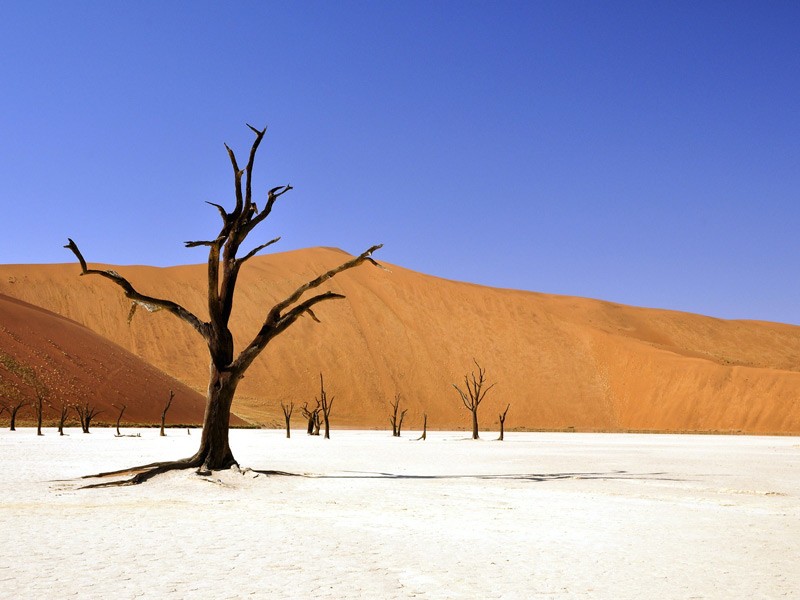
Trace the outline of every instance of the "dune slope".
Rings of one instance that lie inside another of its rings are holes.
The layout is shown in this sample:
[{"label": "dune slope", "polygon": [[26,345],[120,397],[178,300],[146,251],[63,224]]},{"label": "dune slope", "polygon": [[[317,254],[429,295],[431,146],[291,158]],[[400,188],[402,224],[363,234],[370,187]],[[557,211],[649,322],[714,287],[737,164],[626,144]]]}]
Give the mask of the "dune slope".
[{"label": "dune slope", "polygon": [[[99,411],[93,422],[114,423],[122,405],[126,406],[121,423],[160,423],[161,413],[172,389],[176,395],[167,414],[167,423],[202,423],[205,399],[192,389],[160,371],[141,359],[78,323],[21,301],[0,295],[0,400],[10,404],[25,400],[28,404],[18,415],[18,424],[31,424],[36,419],[32,408],[37,388],[44,390],[45,406],[43,417],[47,424],[57,420],[62,402],[71,405],[88,403]],[[76,413],[69,408],[69,423],[75,423]]]},{"label": "dune slope", "polygon": [[[314,403],[320,371],[324,373],[328,395],[336,397],[332,416],[333,426],[388,427],[388,401],[400,392],[402,407],[409,408],[404,427],[419,428],[424,411],[432,428],[468,427],[468,415],[452,386],[474,367],[473,358],[486,368],[488,380],[497,384],[480,407],[482,428],[497,428],[497,414],[510,402],[507,428],[782,433],[800,433],[800,374],[796,360],[800,353],[800,327],[750,321],[727,321],[685,313],[631,307],[594,300],[490,288],[435,278],[390,265],[386,271],[366,265],[337,277],[325,287],[348,297],[323,304],[315,311],[322,323],[303,318],[268,347],[242,381],[233,412],[266,425],[282,423],[280,402]],[[202,339],[188,326],[164,312],[149,314],[140,309],[126,325],[130,305],[116,286],[100,277],[79,277],[77,264],[0,266],[0,293],[31,302],[81,323],[201,392],[206,387],[207,355]],[[308,279],[348,258],[340,249],[316,248],[252,258],[241,272],[231,328],[241,349],[262,324],[267,308]],[[206,318],[203,264],[168,268],[114,267],[142,292],[176,300],[202,318]]]}]

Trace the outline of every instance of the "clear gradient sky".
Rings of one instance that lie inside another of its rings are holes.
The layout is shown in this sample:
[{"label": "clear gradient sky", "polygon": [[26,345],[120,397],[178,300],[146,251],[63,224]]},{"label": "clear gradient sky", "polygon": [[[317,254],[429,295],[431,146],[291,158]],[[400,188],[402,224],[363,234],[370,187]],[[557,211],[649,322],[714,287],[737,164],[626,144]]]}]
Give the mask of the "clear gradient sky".
[{"label": "clear gradient sky", "polygon": [[244,122],[270,127],[256,167],[256,191],[289,182],[297,189],[283,197],[270,222],[254,235],[253,246],[281,234],[280,251],[325,244],[357,253],[374,243],[385,243],[379,259],[426,273],[488,285],[579,296],[735,318],[800,322],[800,2],[423,1],[334,2],[1,2],[0,9],[0,196],[3,224],[0,263],[70,262],[74,257],[61,246],[73,236],[90,262],[166,265],[204,262],[203,249],[183,249],[182,240],[207,238],[218,230],[218,213],[202,201],[232,203],[232,179],[223,141],[245,157],[252,137]]}]

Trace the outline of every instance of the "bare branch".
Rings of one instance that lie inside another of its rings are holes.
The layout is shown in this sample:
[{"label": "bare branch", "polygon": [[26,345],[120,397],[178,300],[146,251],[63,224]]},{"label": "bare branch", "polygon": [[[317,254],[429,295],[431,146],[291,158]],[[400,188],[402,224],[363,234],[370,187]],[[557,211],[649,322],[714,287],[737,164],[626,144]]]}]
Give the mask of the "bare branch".
[{"label": "bare branch", "polygon": [[241,215],[244,203],[243,200],[241,185],[241,181],[244,171],[240,170],[233,150],[226,144],[224,144],[229,156],[233,168],[235,179],[236,206],[231,216],[237,217]]},{"label": "bare branch", "polygon": [[206,201],[206,203],[217,208],[222,218],[223,222],[223,223],[227,224],[228,215],[224,208],[224,207],[218,204]]},{"label": "bare branch", "polygon": [[226,236],[221,236],[214,240],[204,241],[185,241],[184,243],[186,248],[189,248],[201,246],[213,246],[221,244],[224,240]]},{"label": "bare branch", "polygon": [[[106,270],[88,269],[87,264],[76,244],[72,239],[68,238],[68,244],[64,247],[70,249],[76,256],[80,262],[82,271],[81,275],[99,275],[112,281],[122,288],[126,296],[135,302],[143,304],[149,311],[153,307],[166,310],[188,323],[206,340],[208,335],[206,325],[202,322],[192,313],[173,301],[148,296],[140,293],[123,277],[114,271]],[[133,309],[128,317],[132,319]]]},{"label": "bare branch", "polygon": [[281,238],[277,237],[264,244],[261,245],[252,250],[246,255],[242,258],[238,260],[239,264],[243,263],[247,260],[253,257],[257,253],[273,244],[277,243]]}]

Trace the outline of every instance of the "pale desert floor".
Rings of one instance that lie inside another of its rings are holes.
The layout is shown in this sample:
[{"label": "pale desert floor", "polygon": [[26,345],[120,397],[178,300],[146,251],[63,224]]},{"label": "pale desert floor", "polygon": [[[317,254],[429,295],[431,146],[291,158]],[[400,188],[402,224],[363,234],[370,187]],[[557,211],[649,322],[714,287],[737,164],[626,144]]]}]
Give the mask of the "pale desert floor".
[{"label": "pale desert floor", "polygon": [[156,428],[141,430],[141,437],[114,438],[112,429],[95,429],[89,436],[72,429],[65,438],[48,429],[42,438],[30,429],[0,432],[0,598],[598,598],[799,598],[800,594],[800,438],[590,434],[509,433],[505,442],[467,440],[463,433],[432,433],[425,442],[412,442],[413,431],[396,440],[386,432],[332,431],[332,439],[309,438],[299,429],[289,441],[280,430],[233,431],[232,448],[243,467],[291,472],[298,477],[227,472],[207,478],[188,473],[170,473],[137,487],[78,490],[78,475],[192,454],[200,431],[171,430],[161,439]]}]

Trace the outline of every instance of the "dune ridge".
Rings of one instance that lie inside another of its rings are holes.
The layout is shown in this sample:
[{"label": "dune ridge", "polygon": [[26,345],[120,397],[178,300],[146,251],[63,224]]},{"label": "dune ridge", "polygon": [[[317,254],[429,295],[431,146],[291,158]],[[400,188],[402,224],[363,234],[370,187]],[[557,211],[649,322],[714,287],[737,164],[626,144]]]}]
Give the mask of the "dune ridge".
[{"label": "dune ridge", "polygon": [[[387,264],[388,271],[366,266],[340,274],[324,288],[345,294],[348,298],[321,304],[315,312],[323,323],[304,318],[270,344],[241,383],[233,411],[244,418],[267,425],[282,424],[281,401],[314,404],[319,372],[324,372],[328,394],[337,397],[332,417],[333,427],[388,427],[388,402],[399,392],[403,408],[409,408],[404,428],[419,428],[424,411],[432,428],[465,428],[470,420],[453,387],[479,361],[495,386],[480,408],[482,429],[496,428],[498,413],[510,402],[506,428],[606,431],[738,432],[779,434],[800,432],[800,373],[795,359],[800,355],[800,326],[750,321],[731,321],[680,312],[632,307],[598,300],[492,288],[441,279]],[[0,293],[38,305],[82,324],[202,393],[207,383],[207,354],[202,340],[190,327],[164,312],[149,314],[140,309],[129,325],[125,323],[131,305],[116,286],[100,277],[80,277],[77,264],[0,266]],[[343,261],[340,249],[313,248],[252,258],[241,272],[231,325],[240,350],[258,330],[269,307],[306,280]],[[128,278],[141,292],[176,300],[203,319],[206,315],[205,264],[164,268],[110,266]]]}]

